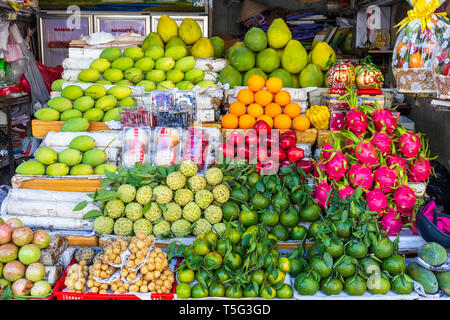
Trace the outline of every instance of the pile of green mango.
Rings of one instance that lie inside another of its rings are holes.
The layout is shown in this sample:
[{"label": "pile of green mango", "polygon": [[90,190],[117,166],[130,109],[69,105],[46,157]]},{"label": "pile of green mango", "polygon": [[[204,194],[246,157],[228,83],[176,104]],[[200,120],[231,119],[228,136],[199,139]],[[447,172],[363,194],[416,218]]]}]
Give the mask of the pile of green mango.
[{"label": "pile of green mango", "polygon": [[113,164],[106,163],[107,156],[105,150],[99,149],[95,149],[95,140],[90,136],[82,135],[74,138],[70,143],[68,148],[63,150],[58,153],[53,149],[49,147],[43,147],[38,149],[35,154],[35,160],[29,160],[19,165],[16,169],[16,174],[27,175],[47,175],[51,176],[80,175],[87,175],[96,174],[101,175],[105,174],[105,170],[112,172],[117,172],[117,167]]}]

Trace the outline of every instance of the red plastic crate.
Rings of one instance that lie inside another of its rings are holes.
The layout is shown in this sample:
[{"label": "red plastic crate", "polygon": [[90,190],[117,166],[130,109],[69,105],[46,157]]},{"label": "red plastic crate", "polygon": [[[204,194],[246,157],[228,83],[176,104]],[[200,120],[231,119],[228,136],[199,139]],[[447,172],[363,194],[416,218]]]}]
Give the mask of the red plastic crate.
[{"label": "red plastic crate", "polygon": [[[142,300],[135,295],[131,294],[109,294],[85,293],[80,293],[62,292],[66,287],[64,283],[68,270],[71,265],[75,263],[75,259],[73,259],[61,277],[57,282],[53,290],[53,295],[56,300]],[[175,281],[173,285],[172,292],[168,293],[161,294],[153,293],[151,295],[151,300],[173,300],[176,290],[177,282]],[[182,259],[180,258],[175,258],[177,261],[175,268],[176,269]]]}]

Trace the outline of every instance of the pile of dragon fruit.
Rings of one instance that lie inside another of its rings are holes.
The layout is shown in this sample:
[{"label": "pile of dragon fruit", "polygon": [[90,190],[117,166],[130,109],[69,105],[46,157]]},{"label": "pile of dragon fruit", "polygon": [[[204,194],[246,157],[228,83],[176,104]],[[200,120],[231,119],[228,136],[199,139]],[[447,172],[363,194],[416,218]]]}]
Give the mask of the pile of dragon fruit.
[{"label": "pile of dragon fruit", "polygon": [[332,134],[330,141],[323,145],[321,157],[317,163],[314,175],[317,179],[317,186],[315,192],[315,198],[322,207],[329,205],[331,197],[327,196],[336,189],[338,198],[344,199],[352,195],[355,189],[361,186],[369,209],[378,213],[382,227],[386,230],[388,235],[395,235],[399,233],[403,225],[409,225],[414,230],[415,215],[421,202],[416,197],[415,191],[407,183],[412,182],[427,182],[433,169],[429,161],[427,141],[420,135],[407,130],[401,125],[389,110],[384,110],[364,105],[359,107],[356,99],[349,99],[350,109],[345,118],[345,129],[336,134]]}]

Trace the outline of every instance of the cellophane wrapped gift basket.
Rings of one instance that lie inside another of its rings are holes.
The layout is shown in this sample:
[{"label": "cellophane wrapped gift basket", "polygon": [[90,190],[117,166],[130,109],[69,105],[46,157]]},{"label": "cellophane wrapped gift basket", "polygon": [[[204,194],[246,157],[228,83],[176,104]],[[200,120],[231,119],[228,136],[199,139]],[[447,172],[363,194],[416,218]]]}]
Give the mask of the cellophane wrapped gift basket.
[{"label": "cellophane wrapped gift basket", "polygon": [[398,24],[400,32],[394,49],[393,60],[393,70],[397,83],[397,91],[403,93],[436,93],[436,88],[433,80],[433,55],[436,50],[439,38],[442,39],[448,27],[448,19],[443,12],[436,13],[435,11],[445,0],[412,0],[413,9],[408,11],[408,16]]},{"label": "cellophane wrapped gift basket", "polygon": [[438,41],[437,48],[436,48],[433,61],[434,61],[433,67],[434,73],[434,77],[436,88],[438,98],[443,99],[450,100],[450,26],[448,25],[445,30],[442,36],[437,39]]}]

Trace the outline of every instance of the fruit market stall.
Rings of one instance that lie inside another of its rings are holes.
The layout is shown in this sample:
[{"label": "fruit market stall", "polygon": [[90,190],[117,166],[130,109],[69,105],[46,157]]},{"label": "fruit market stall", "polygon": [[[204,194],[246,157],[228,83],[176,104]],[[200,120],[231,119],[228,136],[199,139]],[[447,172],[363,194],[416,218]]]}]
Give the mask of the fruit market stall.
[{"label": "fruit market stall", "polygon": [[[33,106],[32,134],[40,142],[30,159],[18,165],[0,209],[0,299],[113,300],[197,300],[201,299],[386,300],[449,299],[449,269],[450,225],[444,204],[434,195],[433,164],[427,136],[393,107],[392,90],[384,88],[386,75],[371,56],[347,57],[329,34],[314,36],[300,32],[303,18],[291,15],[276,17],[258,27],[256,21],[245,20],[246,31],[235,44],[227,44],[220,36],[208,37],[197,20],[164,13],[150,30],[139,36],[96,33],[70,42],[60,78],[51,83],[49,100]],[[430,12],[427,28],[421,30],[412,10],[393,51],[393,66],[398,83],[396,92],[411,93],[424,74],[439,71],[436,88],[444,88],[446,66],[431,67],[431,49],[416,38],[434,39],[442,56],[446,50],[442,40],[449,25],[443,14]]]}]

